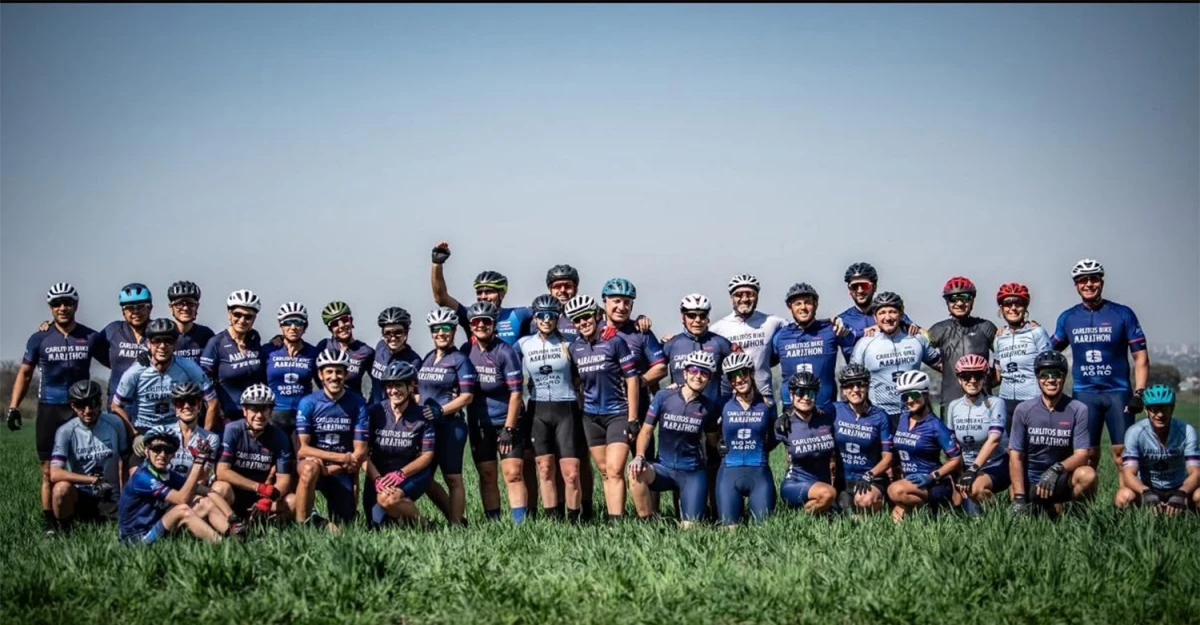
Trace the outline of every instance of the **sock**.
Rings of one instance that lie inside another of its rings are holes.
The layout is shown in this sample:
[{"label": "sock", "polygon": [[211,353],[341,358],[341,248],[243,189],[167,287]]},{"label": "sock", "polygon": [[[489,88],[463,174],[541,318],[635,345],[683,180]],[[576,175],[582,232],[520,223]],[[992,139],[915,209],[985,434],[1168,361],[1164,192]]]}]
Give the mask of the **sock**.
[{"label": "sock", "polygon": [[623,519],[623,515],[606,514],[607,520],[610,524],[618,522]]},{"label": "sock", "polygon": [[60,525],[52,510],[42,510],[44,526],[46,530],[59,530]]},{"label": "sock", "polygon": [[515,507],[511,509],[511,514],[513,519],[516,524],[520,524],[523,523],[526,517],[526,509],[525,505],[520,507]]},{"label": "sock", "polygon": [[502,510],[498,509],[485,510],[485,516],[487,520],[496,520],[502,517]]},{"label": "sock", "polygon": [[581,510],[577,509],[566,509],[566,515],[567,521],[572,523],[576,523],[580,522],[582,517]]},{"label": "sock", "polygon": [[593,520],[595,515],[594,506],[594,502],[592,498],[584,498],[582,501],[582,508],[581,506],[583,520],[589,521]]},{"label": "sock", "polygon": [[562,506],[557,506],[553,508],[544,508],[543,512],[548,520],[560,520],[564,518],[564,510]]},{"label": "sock", "polygon": [[560,503],[552,509],[558,516],[560,518],[564,516],[566,511],[565,503]]}]

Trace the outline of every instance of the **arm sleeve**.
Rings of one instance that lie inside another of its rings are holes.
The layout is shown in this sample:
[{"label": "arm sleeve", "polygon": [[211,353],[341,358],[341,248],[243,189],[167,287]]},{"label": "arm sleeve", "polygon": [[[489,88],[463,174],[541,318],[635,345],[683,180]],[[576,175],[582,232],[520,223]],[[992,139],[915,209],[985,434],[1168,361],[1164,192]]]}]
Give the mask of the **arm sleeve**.
[{"label": "arm sleeve", "polygon": [[35,366],[39,363],[41,342],[45,334],[38,332],[31,335],[26,344],[26,348],[22,360],[22,364]]},{"label": "arm sleeve", "polygon": [[355,422],[353,437],[353,441],[367,441],[369,432],[369,420],[365,401],[358,409]]},{"label": "arm sleeve", "polygon": [[1085,405],[1077,400],[1073,400],[1074,406],[1074,427],[1073,448],[1077,450],[1082,449],[1089,449],[1090,445],[1088,427],[1088,411]]},{"label": "arm sleeve", "polygon": [[459,302],[456,311],[459,321],[459,325],[466,331],[468,338],[471,336],[470,326],[468,316],[468,309],[463,303]]},{"label": "arm sleeve", "polygon": [[622,339],[617,338],[610,341],[614,348],[614,354],[625,378],[630,378],[637,377],[639,374],[636,361],[632,353]]},{"label": "arm sleeve", "polygon": [[1066,322],[1070,312],[1070,309],[1060,314],[1056,322],[1055,330],[1051,342],[1053,349],[1060,351],[1069,345],[1070,336],[1066,328]]},{"label": "arm sleeve", "polygon": [[1125,338],[1129,347],[1129,351],[1133,353],[1146,350],[1147,346],[1145,335],[1136,314],[1130,308],[1125,308],[1124,311]]},{"label": "arm sleeve", "polygon": [[648,407],[644,423],[652,426],[656,424],[659,411],[661,410],[662,397],[667,391],[663,390],[656,393],[650,402],[650,406]]},{"label": "arm sleeve", "polygon": [[989,434],[1003,435],[1006,416],[1006,407],[1005,400],[998,398],[990,398],[990,406],[988,416],[988,430]]},{"label": "arm sleeve", "polygon": [[51,466],[55,467],[64,468],[66,465],[70,450],[71,442],[71,434],[68,428],[64,427],[60,427],[56,430],[51,455]]},{"label": "arm sleeve", "polygon": [[311,426],[310,420],[313,407],[313,402],[309,397],[305,397],[298,403],[296,418],[296,430],[297,436],[302,435],[311,435]]},{"label": "arm sleeve", "polygon": [[960,449],[953,433],[946,425],[939,420],[935,420],[938,442],[948,458],[958,457],[961,453]]},{"label": "arm sleeve", "polygon": [[476,390],[477,372],[475,368],[468,358],[464,356],[456,368],[459,390],[460,393],[472,393]]},{"label": "arm sleeve", "polygon": [[1021,410],[1019,406],[1014,412],[1013,418],[1011,424],[1011,430],[1009,433],[1009,448],[1011,451],[1024,452],[1026,446],[1025,442],[1026,436],[1025,416],[1026,412]]},{"label": "arm sleeve", "polygon": [[652,332],[648,332],[644,335],[645,339],[643,348],[645,357],[648,363],[647,367],[653,367],[665,363],[665,357],[662,344]]},{"label": "arm sleeve", "polygon": [[1196,467],[1200,466],[1200,440],[1194,427],[1189,424],[1186,425],[1184,451],[1185,465],[1189,467]]},{"label": "arm sleeve", "polygon": [[145,367],[136,363],[124,372],[118,383],[115,394],[113,399],[117,405],[124,406],[128,405],[137,398],[138,394],[137,382]]},{"label": "arm sleeve", "polygon": [[277,474],[289,474],[295,472],[295,452],[291,438],[280,431],[279,444],[276,460],[276,470]]}]

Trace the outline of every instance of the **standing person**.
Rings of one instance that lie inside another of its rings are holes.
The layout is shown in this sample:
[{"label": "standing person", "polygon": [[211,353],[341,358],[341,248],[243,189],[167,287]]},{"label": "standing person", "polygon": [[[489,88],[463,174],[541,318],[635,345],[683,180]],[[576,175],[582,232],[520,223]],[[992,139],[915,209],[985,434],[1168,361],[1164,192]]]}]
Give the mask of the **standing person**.
[{"label": "standing person", "polygon": [[298,302],[287,302],[278,309],[277,316],[283,343],[277,347],[274,343],[263,346],[263,359],[266,382],[272,391],[274,400],[271,414],[272,424],[292,438],[294,447],[299,442],[295,439],[296,423],[296,413],[301,400],[312,393],[316,368],[316,358],[322,351],[303,340],[308,324],[307,308]]},{"label": "standing person", "polygon": [[[950,317],[931,326],[927,336],[930,344],[940,352],[945,363],[957,363],[962,356],[970,354],[979,356],[987,361],[990,349],[997,332],[996,326],[992,322],[971,315],[978,290],[968,278],[957,276],[948,280],[943,287],[943,295]],[[948,403],[962,396],[962,391],[947,367],[942,372],[939,401],[940,415],[945,419]]]},{"label": "standing person", "polygon": [[215,332],[209,327],[196,322],[201,294],[199,286],[189,281],[177,281],[168,288],[167,296],[170,308],[180,334],[175,352],[177,356],[199,363],[201,355],[208,342],[215,336]]},{"label": "standing person", "polygon": [[[208,377],[195,362],[175,356],[175,347],[179,334],[175,322],[170,319],[155,319],[145,326],[144,335],[148,343],[149,357],[147,364],[136,363],[126,370],[118,384],[111,405],[112,412],[124,421],[133,444],[133,449],[140,459],[143,455],[142,435],[151,428],[157,426],[169,426],[177,421],[173,400],[173,385],[185,382],[194,385],[196,392],[207,404],[208,413],[218,410],[216,393]],[[202,414],[206,411],[201,407],[198,414]]]},{"label": "standing person", "polygon": [[723,378],[723,373],[720,369],[720,363],[735,350],[731,342],[726,338],[716,334],[709,329],[711,305],[709,299],[702,294],[694,293],[683,297],[680,304],[680,315],[685,331],[671,337],[663,346],[664,355],[668,363],[668,370],[672,384],[679,386],[684,383],[684,361],[689,354],[695,351],[704,351],[712,354],[717,363],[717,370],[713,372],[704,393],[709,400],[720,405],[730,394],[727,387],[728,381],[718,378]]},{"label": "standing person", "polygon": [[1012,417],[1018,403],[1041,396],[1032,364],[1038,355],[1051,348],[1049,332],[1034,321],[1027,319],[1027,312],[1030,301],[1030,290],[1021,283],[1007,283],[999,287],[996,298],[1002,318],[1007,322],[998,330],[992,346],[994,362],[992,385],[1000,385],[995,395],[1004,400],[1006,412],[1005,427],[1006,432],[1010,430]]},{"label": "standing person", "polygon": [[[343,301],[334,301],[326,305],[322,311],[322,320],[332,335],[318,342],[315,349],[319,352],[329,349],[341,350],[346,353],[349,361],[345,385],[347,389],[363,397],[363,381],[369,374],[373,367],[375,352],[369,345],[354,337],[354,319],[350,307]],[[318,386],[321,380],[317,380]]]},{"label": "standing person", "polygon": [[750,274],[737,274],[727,284],[733,312],[711,324],[711,331],[722,336],[749,356],[754,364],[754,378],[759,393],[772,404],[773,390],[771,354],[770,347],[774,336],[787,322],[784,318],[758,311],[757,306],[761,287],[758,279]]},{"label": "standing person", "polygon": [[37,393],[38,403],[36,417],[35,447],[41,470],[40,496],[44,530],[51,535],[58,527],[52,508],[51,489],[51,460],[56,431],[74,416],[69,391],[76,382],[88,380],[92,356],[91,345],[97,332],[75,321],[80,297],[72,284],[61,282],[51,286],[46,295],[52,317],[52,323],[47,329],[34,332],[27,341],[21,364],[14,379],[7,416],[7,427],[14,431],[22,428],[22,417],[19,407],[24,400],[36,369],[40,371],[40,385]]},{"label": "standing person", "polygon": [[256,384],[247,388],[240,397],[241,410],[244,418],[229,424],[224,430],[220,454],[216,469],[217,481],[212,488],[229,493],[228,499],[234,512],[251,519],[272,517],[279,522],[291,520],[295,498],[294,493],[296,464],[294,448],[287,434],[271,423],[275,396],[266,384]]},{"label": "standing person", "polygon": [[[477,301],[488,301],[497,306],[499,312],[496,324],[496,334],[499,339],[510,345],[514,345],[519,338],[529,333],[532,311],[526,307],[508,308],[503,306],[503,301],[508,290],[508,278],[498,272],[487,270],[477,275],[473,284]],[[466,317],[466,306],[450,295],[447,289],[443,272],[443,265],[449,258],[451,253],[448,243],[443,241],[432,249],[431,287],[435,304],[453,310],[466,331],[470,332]]]},{"label": "standing person", "polygon": [[394,520],[414,522],[420,518],[415,503],[426,491],[433,478],[435,447],[435,425],[425,419],[423,409],[413,401],[418,369],[404,360],[395,360],[388,365],[380,378],[386,400],[368,407],[368,420],[370,433],[369,450],[366,466],[368,480],[363,492],[363,507],[372,526],[377,527]]},{"label": "standing person", "polygon": [[[579,276],[578,271],[570,265],[560,264],[554,266],[547,271],[546,280],[546,285],[550,295],[554,297],[563,306],[578,294]],[[560,315],[558,331],[569,343],[578,338],[578,333],[574,326],[565,315]],[[531,335],[536,329],[531,326],[530,333]]]},{"label": "standing person", "polygon": [[[1102,429],[1108,425],[1113,462],[1119,467],[1125,432],[1142,408],[1142,395],[1148,381],[1150,366],[1145,335],[1135,313],[1129,307],[1103,298],[1104,268],[1098,261],[1083,258],[1074,265],[1071,275],[1082,302],[1059,314],[1052,340],[1053,349],[1061,352],[1069,346],[1072,350],[1074,397],[1088,407],[1090,444],[1089,463],[1094,469],[1098,464]],[[1134,360],[1133,389],[1130,393],[1129,356]]]},{"label": "standing person", "polygon": [[838,506],[844,513],[854,510],[880,512],[887,501],[885,496],[889,484],[888,473],[893,464],[893,431],[891,421],[886,412],[871,404],[867,391],[871,375],[862,365],[848,364],[837,376],[845,400],[833,403],[834,427],[834,439],[840,461],[842,490],[839,494]]},{"label": "standing person", "polygon": [[1123,452],[1123,485],[1116,494],[1115,505],[1121,509],[1139,505],[1149,508],[1155,513],[1164,513],[1171,516],[1187,510],[1196,511],[1200,506],[1200,445],[1195,427],[1174,417],[1175,399],[1174,391],[1166,385],[1158,384],[1147,388],[1143,399],[1148,418],[1134,424],[1127,432],[1127,444]]},{"label": "standing person", "polygon": [[139,283],[132,283],[125,286],[119,291],[118,298],[121,307],[123,319],[111,322],[107,326],[93,337],[92,349],[97,361],[110,369],[108,388],[108,401],[111,402],[117,391],[117,387],[125,371],[138,362],[139,357],[147,351],[144,332],[151,319],[152,297],[148,287]]},{"label": "standing person", "polygon": [[896,293],[882,292],[876,295],[874,302],[874,313],[878,331],[864,337],[855,344],[849,362],[863,366],[872,374],[869,395],[871,402],[889,414],[894,430],[898,427],[903,406],[895,382],[904,372],[920,370],[922,363],[940,371],[942,364],[942,356],[922,334],[911,335],[901,332],[901,320],[904,313],[904,302]]},{"label": "standing person", "polygon": [[764,398],[754,378],[756,363],[747,353],[733,353],[721,364],[733,391],[733,396],[723,407],[720,414],[720,422],[722,442],[720,449],[722,458],[717,480],[716,495],[720,523],[730,528],[736,527],[741,518],[744,505],[748,500],[751,516],[757,522],[761,522],[774,511],[776,500],[774,481],[769,462],[769,452],[779,443],[771,433],[777,416],[774,403]]},{"label": "standing person", "polygon": [[963,396],[951,401],[947,409],[946,423],[950,428],[961,450],[963,464],[966,468],[956,481],[964,512],[974,516],[982,513],[981,506],[992,502],[995,493],[1008,489],[1010,478],[1006,453],[1008,438],[1004,423],[1006,412],[1004,401],[987,394],[988,364],[986,359],[976,354],[965,354],[957,360],[954,368]]},{"label": "standing person", "polygon": [[[410,363],[415,369],[419,369],[422,358],[408,343],[408,339],[412,321],[410,313],[402,307],[392,307],[384,308],[376,318],[382,337],[375,348],[375,356],[371,370],[372,384],[369,404],[379,403],[386,398],[382,384],[382,376],[388,365],[397,360]],[[419,403],[418,398],[413,397],[413,403]]]},{"label": "standing person", "polygon": [[124,461],[130,450],[130,442],[123,422],[113,414],[102,412],[103,390],[97,382],[86,379],[72,384],[69,390],[70,406],[76,416],[67,422],[56,431],[51,459],[52,509],[59,528],[68,532],[75,520],[94,521],[107,521],[115,518],[119,490],[124,481]]},{"label": "standing person", "polygon": [[788,469],[780,486],[780,497],[789,508],[802,508],[812,516],[832,510],[836,497],[833,476],[840,465],[835,441],[833,416],[819,409],[816,402],[821,383],[819,377],[810,372],[801,371],[792,375],[787,382],[791,404],[775,423],[775,435],[788,451]]},{"label": "standing person", "polygon": [[962,466],[962,454],[952,432],[931,410],[928,375],[918,370],[902,372],[897,378],[896,387],[906,407],[894,436],[894,447],[899,457],[903,478],[890,484],[887,494],[893,503],[892,520],[898,523],[914,509],[929,505],[935,513],[942,505],[952,502],[953,486],[949,477]]},{"label": "standing person", "polygon": [[265,367],[261,357],[262,347],[260,334],[252,327],[261,308],[260,298],[251,291],[242,289],[231,292],[226,301],[229,326],[210,340],[200,358],[200,366],[215,383],[220,410],[206,415],[205,428],[220,434],[224,423],[242,418],[239,401],[241,395],[250,385],[266,382]]},{"label": "standing person", "polygon": [[[775,334],[768,347],[768,352],[774,360],[778,360],[782,376],[787,379],[802,371],[815,374],[821,382],[817,399],[817,406],[820,411],[832,414],[837,390],[835,377],[838,349],[852,348],[856,338],[854,334],[836,322],[817,318],[819,296],[815,288],[806,283],[798,283],[789,288],[784,301],[791,313],[793,321],[786,324]],[[780,391],[783,406],[793,405],[785,385]]]},{"label": "standing person", "polygon": [[[845,326],[860,337],[866,335],[868,329],[877,323],[873,313],[873,301],[876,294],[878,282],[878,273],[870,263],[858,262],[847,267],[844,277],[853,305],[838,315]],[[922,329],[902,313],[899,323],[910,335],[918,335]],[[848,361],[853,347],[843,347],[843,357]]]}]

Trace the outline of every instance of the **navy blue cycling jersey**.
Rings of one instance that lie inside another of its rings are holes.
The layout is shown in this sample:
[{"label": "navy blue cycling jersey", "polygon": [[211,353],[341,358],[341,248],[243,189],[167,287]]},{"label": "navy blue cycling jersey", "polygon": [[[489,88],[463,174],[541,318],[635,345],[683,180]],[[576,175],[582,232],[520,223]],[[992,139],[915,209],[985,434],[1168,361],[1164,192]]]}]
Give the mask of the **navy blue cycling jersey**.
[{"label": "navy blue cycling jersey", "polygon": [[273,466],[278,476],[295,472],[295,455],[291,439],[284,431],[269,423],[257,438],[253,435],[244,419],[238,419],[225,427],[222,437],[219,462],[229,464],[234,471],[244,478],[261,483],[266,481]]},{"label": "navy blue cycling jersey", "polygon": [[893,451],[893,433],[890,419],[887,413],[878,407],[871,405],[863,416],[859,416],[848,402],[833,402],[834,426],[834,438],[841,460],[841,477],[848,482],[861,478],[863,474],[877,465],[882,460],[882,453]]},{"label": "navy blue cycling jersey", "polygon": [[[869,327],[876,325],[873,313],[860,311],[856,306],[852,306],[838,315],[845,326],[851,330],[855,337],[861,338],[865,330]],[[903,332],[907,332],[907,328],[914,323],[906,314],[902,314],[900,326]],[[853,348],[852,343],[849,347],[842,345],[841,347],[844,359],[848,362]]]},{"label": "navy blue cycling jersey", "polygon": [[834,419],[832,414],[816,411],[808,421],[799,418],[794,411],[790,411],[789,428],[786,436],[780,437],[780,433],[776,431],[773,435],[786,447],[789,460],[788,478],[809,482],[817,481],[832,484],[832,473],[831,462],[837,450],[834,438]]},{"label": "navy blue cycling jersey", "polygon": [[[557,324],[557,328],[561,336],[569,343],[577,339],[579,336],[578,330],[573,322],[564,314],[559,316]],[[530,334],[535,334],[537,330],[531,329]]]},{"label": "navy blue cycling jersey", "polygon": [[[638,374],[646,374],[652,367],[666,363],[662,345],[657,337],[651,332],[640,332],[634,322],[628,320],[615,328],[616,336],[622,339],[633,355]],[[650,389],[644,384],[639,387],[639,412],[644,413],[648,407],[650,400]],[[597,327],[602,336],[608,326],[607,320],[602,319]]]},{"label": "navy blue cycling jersey", "polygon": [[712,375],[703,393],[712,401],[723,404],[725,399],[732,394],[728,381],[723,374],[721,363],[736,349],[728,339],[709,331],[698,337],[686,331],[671,337],[662,348],[667,362],[671,383],[682,386],[685,382],[683,361],[690,354],[696,351],[706,351],[713,355],[718,365]]},{"label": "navy blue cycling jersey", "polygon": [[[500,307],[495,324],[495,334],[497,338],[511,346],[515,345],[518,339],[531,333],[533,314],[531,307]],[[470,330],[467,307],[460,303],[457,309],[460,324],[470,336]]]},{"label": "navy blue cycling jersey", "polygon": [[245,338],[246,350],[242,351],[226,329],[210,339],[201,356],[200,364],[205,373],[216,381],[217,395],[223,412],[227,414],[240,414],[240,398],[245,389],[253,384],[266,382],[265,368],[261,357],[262,347],[259,334],[255,331],[248,333]]},{"label": "navy blue cycling jersey", "polygon": [[289,355],[287,344],[276,348],[271,344],[264,346],[261,358],[265,364],[266,382],[276,396],[275,410],[296,410],[301,399],[312,393],[316,369],[315,362],[320,351],[314,346],[302,341],[300,348],[295,355]]},{"label": "navy blue cycling jersey", "polygon": [[451,345],[440,360],[436,360],[437,350],[431,350],[423,360],[418,375],[418,383],[417,390],[422,402],[433,400],[443,407],[461,393],[474,393],[477,381],[477,372],[466,355]]},{"label": "navy blue cycling jersey", "polygon": [[581,337],[568,346],[573,368],[578,376],[583,397],[583,410],[586,414],[603,415],[626,413],[629,407],[625,379],[636,377],[638,373],[631,353],[623,340],[616,337],[606,341],[600,340],[589,342]]},{"label": "navy blue cycling jersey", "polygon": [[[316,346],[318,353],[328,348],[345,349],[350,361],[346,374],[345,387],[361,396],[363,392],[362,388],[364,379],[368,376],[372,369],[375,356],[375,350],[365,343],[357,339],[352,340],[348,348],[344,347],[334,339],[327,338],[320,341]],[[322,387],[319,377],[315,380],[318,388]]]},{"label": "navy blue cycling jersey", "polygon": [[760,395],[756,395],[749,407],[744,407],[735,396],[730,398],[725,404],[721,412],[721,424],[722,438],[727,449],[722,463],[727,467],[756,467],[767,466],[769,452],[778,442],[772,434],[772,429],[776,416],[775,404],[766,402]]},{"label": "navy blue cycling jersey", "polygon": [[92,337],[92,353],[98,362],[110,369],[110,376],[108,386],[108,394],[110,398],[116,394],[118,383],[127,369],[136,363],[139,354],[147,352],[147,346],[144,335],[140,340],[135,336],[131,325],[122,319],[112,322]]},{"label": "navy blue cycling jersey", "polygon": [[384,474],[400,470],[417,459],[422,453],[433,452],[435,445],[435,426],[424,419],[421,407],[410,402],[403,412],[397,417],[389,401],[371,405],[368,409],[368,417],[370,434],[369,449],[369,457],[378,472]]},{"label": "navy blue cycling jersey", "polygon": [[70,332],[64,334],[53,323],[46,331],[34,332],[27,342],[22,364],[40,368],[40,381],[37,398],[40,403],[64,405],[69,403],[68,390],[75,382],[89,379],[92,354],[91,342],[97,332],[77,322]]},{"label": "navy blue cycling jersey", "polygon": [[122,490],[118,503],[119,538],[123,540],[141,539],[159,522],[171,505],[166,499],[171,490],[180,490],[187,481],[184,475],[170,471],[159,472],[144,461],[135,471]]},{"label": "navy blue cycling jersey", "polygon": [[1130,307],[1104,300],[1100,307],[1093,310],[1080,303],[1065,311],[1058,318],[1052,341],[1054,348],[1060,350],[1070,345],[1073,358],[1073,387],[1075,393],[1126,392],[1130,390],[1128,354],[1146,350],[1146,339],[1137,317]]},{"label": "navy blue cycling jersey", "polygon": [[1066,460],[1077,450],[1090,448],[1090,441],[1088,431],[1088,408],[1085,404],[1066,395],[1060,395],[1052,409],[1047,408],[1041,397],[1021,402],[1014,411],[1009,438],[1009,449],[1024,455],[1026,475],[1035,477],[1054,464]]},{"label": "navy blue cycling jersey", "polygon": [[194,361],[198,364],[204,349],[210,340],[215,336],[215,332],[207,326],[195,323],[186,333],[181,333],[176,344],[175,356]]},{"label": "navy blue cycling jersey", "polygon": [[381,379],[388,365],[394,360],[410,363],[414,368],[419,370],[422,360],[421,356],[406,343],[399,352],[393,354],[384,341],[380,340],[375,349],[375,356],[370,374],[372,381],[370,397],[370,403],[377,403],[383,401],[386,397]]},{"label": "navy blue cycling jersey", "polygon": [[824,411],[829,411],[837,393],[837,383],[835,378],[838,350],[839,346],[844,352],[853,348],[856,336],[852,331],[842,337],[838,337],[831,322],[823,319],[815,319],[802,328],[794,322],[785,325],[777,331],[769,343],[772,359],[778,359],[782,382],[780,392],[783,406],[791,406],[787,382],[795,373],[803,371],[815,374],[821,383],[816,400],[817,407]]},{"label": "navy blue cycling jersey", "polygon": [[652,399],[645,418],[645,425],[657,426],[658,436],[658,462],[667,468],[686,471],[694,471],[705,467],[705,433],[718,431],[720,412],[719,408],[704,395],[698,395],[689,401],[684,397],[684,388],[660,390]]},{"label": "navy blue cycling jersey", "polygon": [[310,435],[310,444],[320,450],[336,453],[347,453],[353,451],[353,441],[367,441],[368,431],[367,414],[365,400],[359,395],[345,390],[337,400],[330,398],[324,390],[317,390],[300,401],[296,416],[296,431],[299,436]]},{"label": "navy blue cycling jersey", "polygon": [[899,457],[902,472],[905,477],[929,474],[942,466],[941,455],[944,451],[947,458],[958,457],[961,452],[952,432],[935,414],[928,413],[915,424],[910,424],[910,413],[906,409],[901,415],[899,425],[894,435],[894,446]]},{"label": "navy blue cycling jersey", "polygon": [[521,393],[523,380],[522,366],[521,361],[513,347],[501,341],[493,340],[492,344],[485,349],[478,341],[465,343],[462,348],[475,368],[477,376],[476,390],[467,412],[475,418],[490,420],[493,424],[500,425],[506,421],[511,393]]}]

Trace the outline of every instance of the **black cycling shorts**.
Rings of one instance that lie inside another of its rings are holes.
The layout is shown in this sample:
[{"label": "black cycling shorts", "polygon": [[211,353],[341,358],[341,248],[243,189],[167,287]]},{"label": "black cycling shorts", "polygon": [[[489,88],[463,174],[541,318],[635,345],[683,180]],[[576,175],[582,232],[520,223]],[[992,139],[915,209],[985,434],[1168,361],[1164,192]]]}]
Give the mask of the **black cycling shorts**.
[{"label": "black cycling shorts", "polygon": [[555,455],[559,458],[578,458],[580,454],[585,452],[580,444],[580,435],[582,428],[578,405],[576,401],[550,402],[539,402],[531,400],[528,405],[526,418],[530,425],[532,444],[535,456]]},{"label": "black cycling shorts", "polygon": [[35,443],[37,456],[40,462],[50,462],[57,429],[76,416],[68,403],[63,405],[39,403],[37,407],[35,433]]},{"label": "black cycling shorts", "polygon": [[497,457],[501,459],[523,459],[525,450],[529,444],[530,432],[529,417],[518,417],[517,431],[511,450],[506,454],[500,454],[498,446],[498,436],[504,425],[494,425],[488,418],[478,418],[469,414],[468,419],[468,436],[474,464],[497,461]]},{"label": "black cycling shorts", "polygon": [[274,409],[271,414],[270,423],[284,432],[290,437],[296,432],[296,410],[286,410]]},{"label": "black cycling shorts", "polygon": [[629,442],[626,432],[628,417],[626,413],[618,413],[606,415],[585,415],[583,421],[584,428],[589,448],[614,444],[628,444]]}]

